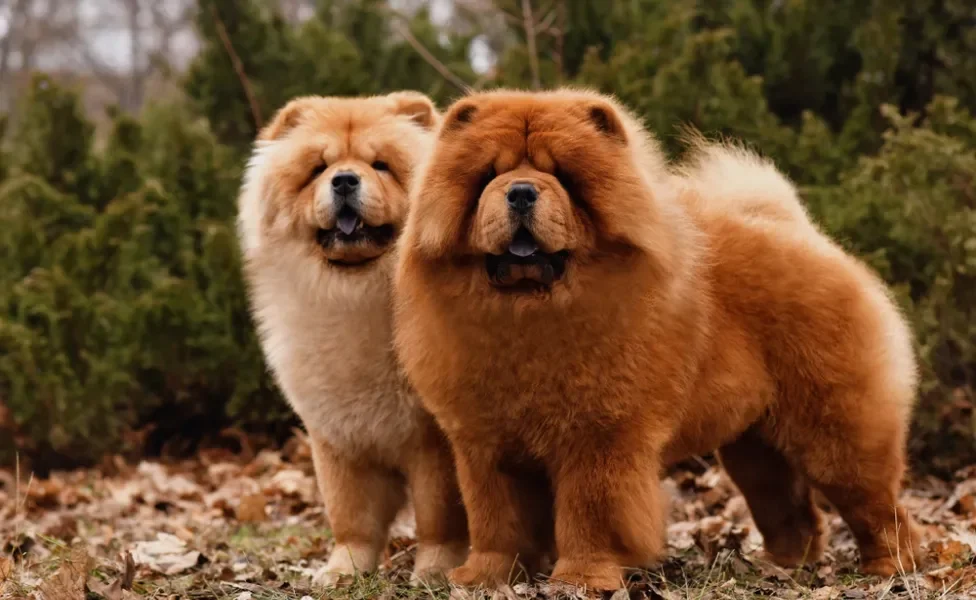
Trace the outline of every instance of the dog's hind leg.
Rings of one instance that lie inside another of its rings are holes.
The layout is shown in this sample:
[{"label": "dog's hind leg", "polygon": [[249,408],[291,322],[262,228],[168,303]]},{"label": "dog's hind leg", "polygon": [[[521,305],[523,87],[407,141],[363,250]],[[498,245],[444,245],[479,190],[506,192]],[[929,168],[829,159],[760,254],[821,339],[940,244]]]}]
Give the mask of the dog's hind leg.
[{"label": "dog's hind leg", "polygon": [[732,480],[743,494],[756,524],[763,537],[766,554],[771,561],[783,567],[793,567],[818,560],[823,552],[824,544],[821,514],[811,498],[811,487],[800,472],[792,467],[781,453],[763,440],[757,431],[750,429],[733,442],[722,447],[719,452],[720,462]]}]

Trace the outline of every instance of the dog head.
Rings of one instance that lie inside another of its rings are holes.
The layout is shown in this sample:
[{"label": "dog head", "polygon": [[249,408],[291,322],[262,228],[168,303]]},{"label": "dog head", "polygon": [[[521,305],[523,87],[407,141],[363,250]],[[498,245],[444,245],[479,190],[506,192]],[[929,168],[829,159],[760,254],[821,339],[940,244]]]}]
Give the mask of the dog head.
[{"label": "dog head", "polygon": [[403,242],[406,250],[419,260],[439,263],[437,268],[467,271],[469,283],[487,294],[546,302],[554,298],[570,299],[587,290],[598,290],[602,280],[624,270],[637,254],[666,267],[670,245],[660,195],[666,193],[668,179],[662,154],[631,115],[609,97],[586,91],[562,90],[542,93],[499,91],[469,96],[457,102],[446,113],[435,144],[413,191],[413,207]]},{"label": "dog head", "polygon": [[430,100],[419,93],[403,92],[383,96],[362,98],[307,97],[295,99],[282,108],[261,132],[245,174],[245,182],[240,201],[239,226],[245,256],[252,256],[263,249],[273,253],[288,247],[333,272],[353,274],[369,270],[371,265],[390,250],[406,218],[408,202],[406,191],[420,154],[424,153],[440,117]]}]

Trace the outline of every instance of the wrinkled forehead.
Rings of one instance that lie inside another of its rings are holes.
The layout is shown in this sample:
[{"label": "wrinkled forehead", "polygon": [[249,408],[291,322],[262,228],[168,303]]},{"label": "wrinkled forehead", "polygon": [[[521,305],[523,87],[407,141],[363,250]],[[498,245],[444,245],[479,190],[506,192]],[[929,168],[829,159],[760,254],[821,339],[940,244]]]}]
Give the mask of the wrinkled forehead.
[{"label": "wrinkled forehead", "polygon": [[356,104],[336,101],[334,105],[324,105],[308,112],[302,119],[296,130],[301,139],[307,140],[309,145],[327,147],[331,153],[339,155],[372,155],[390,146],[408,143],[407,132],[399,124],[386,106],[372,106],[367,102]]},{"label": "wrinkled forehead", "polygon": [[467,160],[466,156],[490,153],[494,155],[496,168],[503,170],[511,168],[525,160],[544,170],[552,170],[554,160],[566,158],[566,154],[584,152],[592,136],[586,128],[582,128],[573,103],[549,99],[541,101],[534,98],[503,96],[472,100],[469,105],[462,105],[455,118],[460,121],[447,124],[444,136],[449,142],[453,153]]},{"label": "wrinkled forehead", "polygon": [[570,111],[572,107],[569,103],[526,97],[506,97],[502,96],[473,100],[465,118],[469,120],[469,126],[481,135],[489,131],[498,132],[499,135],[514,135],[523,139],[531,137],[567,132],[575,120]]}]

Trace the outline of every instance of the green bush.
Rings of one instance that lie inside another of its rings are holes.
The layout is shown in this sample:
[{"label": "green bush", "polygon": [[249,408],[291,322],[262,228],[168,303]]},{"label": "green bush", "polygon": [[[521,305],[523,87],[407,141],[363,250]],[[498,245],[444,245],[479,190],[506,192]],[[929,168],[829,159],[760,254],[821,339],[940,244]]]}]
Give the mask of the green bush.
[{"label": "green bush", "polygon": [[[102,152],[86,152],[90,144],[78,137],[79,150],[37,155],[33,161],[13,164],[11,175],[0,185],[0,238],[3,286],[0,290],[0,397],[12,412],[23,452],[43,464],[61,458],[87,460],[120,448],[126,430],[151,423],[164,439],[196,420],[271,427],[288,425],[291,418],[268,379],[248,316],[233,221],[240,166],[228,148],[218,143],[205,123],[181,105],[149,108],[141,123],[120,115]],[[23,156],[35,148],[55,147],[61,130],[90,132],[71,93],[57,90],[58,103],[40,100],[52,94],[51,82],[39,78],[28,95],[22,136],[14,137],[8,149],[10,157]],[[2,452],[9,459],[14,448],[4,435]]]},{"label": "green bush", "polygon": [[[965,0],[884,1],[649,0],[568,2],[540,15],[532,60],[518,0],[495,0],[496,12],[461,12],[448,25],[436,26],[423,11],[406,17],[385,0],[320,0],[315,17],[299,25],[288,24],[260,0],[200,0],[196,23],[204,44],[184,79],[185,98],[131,115],[113,114],[111,128],[99,143],[74,94],[41,77],[34,83],[0,155],[0,398],[0,462],[18,450],[39,464],[94,460],[103,453],[121,451],[136,431],[149,431],[149,449],[231,425],[276,436],[294,423],[264,368],[247,310],[233,225],[241,166],[259,126],[292,96],[302,94],[376,94],[403,88],[419,89],[444,105],[461,92],[396,32],[400,26],[462,81],[529,88],[536,74],[544,87],[569,83],[598,87],[632,106],[673,155],[683,151],[676,133],[688,123],[711,135],[735,136],[769,156],[799,184],[813,214],[828,231],[872,264],[893,286],[917,335],[923,382],[912,450],[929,465],[945,470],[976,456],[972,392],[976,369],[976,117],[976,31]],[[474,39],[497,51],[497,65],[480,81],[469,59]]]}]

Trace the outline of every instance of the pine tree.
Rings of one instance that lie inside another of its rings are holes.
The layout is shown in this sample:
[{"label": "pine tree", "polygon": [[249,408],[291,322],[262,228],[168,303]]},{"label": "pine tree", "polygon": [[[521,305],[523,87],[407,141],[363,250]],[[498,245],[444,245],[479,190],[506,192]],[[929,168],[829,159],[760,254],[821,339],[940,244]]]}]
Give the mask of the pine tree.
[{"label": "pine tree", "polygon": [[57,86],[49,77],[39,76],[33,79],[27,92],[21,100],[21,121],[13,133],[12,146],[17,149],[8,153],[10,174],[30,174],[42,179],[61,192],[78,195],[83,203],[95,206],[101,205],[100,191],[94,188],[94,174],[91,156],[94,128],[85,118],[77,94]]}]

